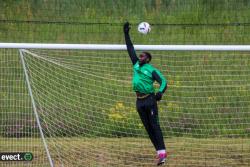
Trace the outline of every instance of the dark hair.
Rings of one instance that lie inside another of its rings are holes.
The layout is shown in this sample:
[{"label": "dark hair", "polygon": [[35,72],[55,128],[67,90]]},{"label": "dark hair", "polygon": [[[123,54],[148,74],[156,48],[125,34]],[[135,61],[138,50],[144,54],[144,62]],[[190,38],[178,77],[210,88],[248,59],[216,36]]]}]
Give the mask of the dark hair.
[{"label": "dark hair", "polygon": [[149,59],[149,63],[151,61],[152,57],[150,53],[148,52],[143,52]]}]

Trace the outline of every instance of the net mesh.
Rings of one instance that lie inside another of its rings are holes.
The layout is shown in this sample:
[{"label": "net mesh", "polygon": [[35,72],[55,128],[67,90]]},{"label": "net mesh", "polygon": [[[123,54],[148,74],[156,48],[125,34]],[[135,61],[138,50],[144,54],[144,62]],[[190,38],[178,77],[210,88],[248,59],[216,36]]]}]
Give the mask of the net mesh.
[{"label": "net mesh", "polygon": [[[135,97],[131,87],[132,68],[126,52],[77,51],[33,50],[23,51],[27,70],[43,131],[55,166],[153,166],[152,158],[155,153],[135,110]],[[0,6],[0,37],[2,42],[81,43],[124,43],[122,28],[124,22],[128,20],[131,24],[131,35],[135,44],[249,44],[249,15],[250,1],[244,0],[211,1],[199,0],[135,0],[120,1],[80,0],[24,0],[22,1],[1,1]],[[170,87],[159,105],[161,126],[165,137],[167,148],[170,153],[169,166],[250,166],[249,157],[249,121],[249,54],[245,52],[181,52],[153,52],[153,59],[152,63],[162,71],[169,81]],[[49,166],[48,160],[38,128],[33,109],[18,51],[14,49],[0,49],[0,152],[31,151],[35,156],[33,162],[0,162],[0,166]],[[142,21],[148,21],[151,25],[152,31],[146,36],[140,35],[137,31],[137,24]]]},{"label": "net mesh", "polygon": [[32,152],[35,156],[33,161],[29,163],[21,162],[6,162],[0,161],[0,166],[38,166],[49,165],[47,157],[43,146],[42,141],[38,132],[37,125],[32,108],[30,99],[27,88],[24,81],[24,75],[22,65],[20,62],[19,54],[16,49],[0,49],[0,141],[1,145],[0,150],[1,153],[16,152]]},{"label": "net mesh", "polygon": [[[42,50],[21,50],[23,55],[36,106],[51,157],[55,166],[154,166],[155,151],[147,135],[136,111],[135,104],[136,99],[131,86],[132,66],[126,51],[108,51]],[[154,51],[152,64],[160,70],[167,78],[169,85],[168,89],[159,105],[159,113],[160,123],[169,155],[168,166],[249,166],[250,162],[249,155],[250,116],[249,85],[250,58],[248,52],[196,51]],[[33,152],[35,159],[24,165],[49,166],[48,160],[41,140],[24,77],[23,71],[17,50],[1,49],[1,57],[1,110],[1,141],[6,147],[1,147],[1,151],[26,151]]]}]

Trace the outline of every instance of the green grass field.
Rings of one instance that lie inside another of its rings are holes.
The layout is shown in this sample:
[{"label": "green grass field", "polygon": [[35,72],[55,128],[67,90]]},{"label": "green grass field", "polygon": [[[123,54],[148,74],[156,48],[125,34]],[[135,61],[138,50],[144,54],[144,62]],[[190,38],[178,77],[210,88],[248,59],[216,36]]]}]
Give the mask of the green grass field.
[{"label": "green grass field", "polygon": [[[59,157],[57,156],[55,150],[51,152],[56,167],[58,167],[63,164],[64,166],[73,167],[92,166],[90,167],[113,166],[137,166],[150,167],[154,165],[155,161],[154,157],[155,155],[150,142],[147,138],[102,138],[104,137],[96,138],[59,138],[47,139],[50,148],[52,148],[53,144],[52,140],[58,144],[58,148],[64,152]],[[209,166],[219,167],[223,166],[238,167],[248,167],[250,164],[250,140],[248,139],[211,138],[203,139],[185,138],[179,137],[181,138],[164,138],[169,152],[168,167],[173,167],[178,166],[182,167]],[[34,157],[32,164],[39,167],[45,166],[49,166],[46,156],[42,147],[41,140],[38,138],[25,138],[17,139],[9,138],[7,141],[6,138],[0,138],[1,147],[0,152],[3,152],[18,147],[20,151],[30,151],[33,153]],[[23,163],[17,162],[14,166],[18,166]],[[33,147],[29,145],[29,142],[33,143]],[[31,165],[28,162],[27,165]]]},{"label": "green grass field", "polygon": [[[135,99],[130,82],[132,74],[132,69],[126,51],[118,52],[66,51],[49,51],[33,50],[39,55],[44,55],[50,60],[60,62],[61,66],[26,55],[25,61],[28,67],[32,82],[32,86],[41,118],[45,134],[55,165],[59,167],[63,163],[65,167],[135,166],[153,166],[155,153],[136,112],[134,103]],[[9,1],[5,0],[0,3],[0,36],[1,42],[67,43],[106,43],[125,44],[122,29],[123,23],[128,20],[132,23],[131,36],[135,44],[249,44],[250,38],[250,1],[246,0],[175,0],[104,0],[59,0],[36,0],[32,1],[22,0]],[[169,167],[201,167],[245,167],[250,166],[250,115],[249,111],[250,103],[249,86],[250,57],[248,52],[171,52],[152,52],[154,57],[152,63],[162,71],[170,83],[170,87],[159,106],[161,123],[169,154]],[[49,166],[45,151],[40,138],[25,80],[23,70],[17,50],[0,49],[0,152],[31,151],[35,156],[32,165],[40,167]],[[147,21],[153,26],[150,34],[143,36],[137,32],[136,27],[140,21]],[[22,163],[11,163],[11,166],[27,166],[31,164],[20,162]],[[0,166],[8,165],[0,161]]]},{"label": "green grass field", "polygon": [[[122,25],[127,20],[132,23],[132,31],[135,43],[148,44],[247,44],[250,39],[249,35],[249,27],[250,3],[246,0],[212,0],[208,1],[204,0],[189,0],[184,3],[180,0],[135,0],[121,1],[108,0],[101,2],[98,0],[76,0],[72,1],[68,0],[61,0],[59,4],[57,0],[45,1],[41,0],[31,1],[17,0],[15,1],[3,1],[0,16],[1,27],[0,28],[0,37],[2,42],[27,42],[60,43],[124,43],[122,32]],[[148,38],[137,33],[136,26],[140,21],[147,21],[152,24],[152,31]]]}]

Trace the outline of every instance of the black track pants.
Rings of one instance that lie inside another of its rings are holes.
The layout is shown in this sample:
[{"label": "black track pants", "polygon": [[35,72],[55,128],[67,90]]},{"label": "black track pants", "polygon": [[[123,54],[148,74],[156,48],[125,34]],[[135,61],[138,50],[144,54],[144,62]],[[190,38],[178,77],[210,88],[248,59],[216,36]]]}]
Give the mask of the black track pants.
[{"label": "black track pants", "polygon": [[155,99],[155,97],[153,94],[143,99],[137,99],[136,104],[137,110],[141,119],[142,122],[146,130],[147,131],[151,141],[153,144],[156,150],[161,150],[165,149],[165,146],[161,129],[159,124],[158,111],[157,103]]}]

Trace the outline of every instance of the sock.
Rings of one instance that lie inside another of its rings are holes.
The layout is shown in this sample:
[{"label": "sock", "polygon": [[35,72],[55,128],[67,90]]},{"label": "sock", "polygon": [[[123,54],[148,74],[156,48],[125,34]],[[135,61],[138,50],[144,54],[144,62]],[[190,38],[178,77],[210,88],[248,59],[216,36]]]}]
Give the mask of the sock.
[{"label": "sock", "polygon": [[166,154],[166,150],[164,149],[162,150],[157,150],[157,155],[164,154]]}]

